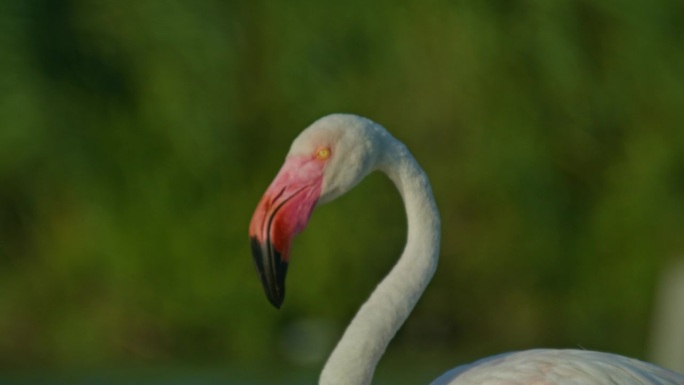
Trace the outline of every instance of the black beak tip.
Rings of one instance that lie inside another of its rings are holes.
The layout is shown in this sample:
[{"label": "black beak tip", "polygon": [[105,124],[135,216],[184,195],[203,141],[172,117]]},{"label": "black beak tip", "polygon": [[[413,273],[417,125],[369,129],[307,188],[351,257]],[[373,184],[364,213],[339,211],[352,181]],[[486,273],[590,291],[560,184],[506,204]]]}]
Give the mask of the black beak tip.
[{"label": "black beak tip", "polygon": [[281,307],[284,300],[284,296],[282,297],[274,297],[270,295],[267,294],[268,298],[268,300],[275,308],[279,310]]},{"label": "black beak tip", "polygon": [[285,279],[288,263],[281,259],[281,253],[273,247],[270,242],[261,243],[253,236],[251,240],[252,253],[255,266],[262,283],[266,295],[269,302],[279,310],[284,302],[285,292]]}]

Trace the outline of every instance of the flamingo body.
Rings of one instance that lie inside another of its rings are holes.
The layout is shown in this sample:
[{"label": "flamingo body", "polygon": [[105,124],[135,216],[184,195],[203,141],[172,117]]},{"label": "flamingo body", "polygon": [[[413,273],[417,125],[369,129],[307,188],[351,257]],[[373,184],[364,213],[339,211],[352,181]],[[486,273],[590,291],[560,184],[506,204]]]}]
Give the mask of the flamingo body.
[{"label": "flamingo body", "polygon": [[[305,227],[314,208],[347,192],[374,170],[384,172],[394,183],[402,197],[406,209],[408,232],[405,248],[395,265],[360,308],[325,364],[319,381],[320,385],[369,385],[378,362],[392,338],[410,313],[434,274],[439,256],[440,232],[440,218],[428,178],[406,147],[379,125],[365,118],[346,114],[332,114],[316,121],[296,138],[281,169],[259,203],[250,224],[250,234],[254,261],[268,299],[275,307],[280,307],[284,299],[285,277],[290,257],[291,239]],[[684,385],[684,376],[647,363],[611,354],[576,350],[532,350],[498,355],[456,368],[439,377],[431,385],[648,385]]]},{"label": "flamingo body", "polygon": [[594,385],[679,385],[684,384],[684,377],[676,373],[660,367],[634,359],[608,353],[580,350],[562,350],[537,349],[500,354],[479,360],[467,365],[460,366],[445,373],[430,384],[433,385]]}]

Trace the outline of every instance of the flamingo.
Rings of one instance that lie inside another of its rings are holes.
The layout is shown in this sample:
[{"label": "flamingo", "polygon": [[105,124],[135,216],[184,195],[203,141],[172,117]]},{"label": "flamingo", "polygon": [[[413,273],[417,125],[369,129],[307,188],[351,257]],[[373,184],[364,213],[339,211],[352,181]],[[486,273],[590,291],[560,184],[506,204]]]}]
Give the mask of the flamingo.
[{"label": "flamingo", "polygon": [[[407,148],[380,125],[366,118],[349,114],[332,114],[319,119],[306,129],[294,140],[282,167],[258,204],[249,226],[253,259],[267,298],[274,307],[281,308],[285,294],[285,278],[290,257],[291,239],[305,228],[315,206],[332,201],[351,189],[372,171],[379,170],[387,174],[396,186],[405,204],[408,227],[407,241],[403,252],[395,265],[357,312],[324,366],[319,379],[320,385],[367,385],[371,383],[376,365],[397,331],[406,319],[434,274],[438,261],[440,238],[440,218],[428,178]],[[651,384],[684,385],[684,376],[649,363],[608,353],[579,350],[538,349],[500,354],[452,369],[436,379],[431,385],[456,385],[485,384],[492,385],[609,384],[637,385]]]}]

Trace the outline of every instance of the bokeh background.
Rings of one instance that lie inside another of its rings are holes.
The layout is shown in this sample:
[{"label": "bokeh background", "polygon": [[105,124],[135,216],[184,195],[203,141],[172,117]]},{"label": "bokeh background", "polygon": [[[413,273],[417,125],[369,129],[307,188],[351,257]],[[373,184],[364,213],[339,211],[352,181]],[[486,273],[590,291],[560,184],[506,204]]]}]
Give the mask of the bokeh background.
[{"label": "bokeh background", "polygon": [[406,223],[400,198],[384,175],[373,175],[350,194],[318,209],[294,245],[285,306],[278,312],[267,303],[251,261],[247,232],[251,212],[281,163],[293,138],[317,117],[333,112],[353,112],[376,120],[407,144],[431,178],[443,221],[442,261],[430,287],[379,365],[376,383],[426,383],[451,366],[502,351],[540,347],[565,347],[603,350],[651,360],[658,309],[684,305],[658,301],[661,278],[684,258],[684,7],[680,0],[583,0],[375,1],[235,1],[3,0],[0,4],[0,375],[4,381],[101,383],[201,383],[278,384],[314,382],[326,356],[355,311],[402,251]]}]

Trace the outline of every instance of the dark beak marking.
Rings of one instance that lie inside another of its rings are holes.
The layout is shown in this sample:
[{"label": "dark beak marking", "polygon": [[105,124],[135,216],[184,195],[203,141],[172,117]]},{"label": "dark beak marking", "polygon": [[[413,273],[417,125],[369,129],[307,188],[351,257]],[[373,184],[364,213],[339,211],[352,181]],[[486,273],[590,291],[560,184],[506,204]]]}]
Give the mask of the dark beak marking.
[{"label": "dark beak marking", "polygon": [[277,308],[280,308],[284,299],[285,289],[284,281],[288,266],[287,262],[283,262],[281,258],[281,254],[270,245],[262,244],[253,236],[251,239],[251,245],[254,263],[266,295],[270,303]]},{"label": "dark beak marking", "polygon": [[[282,255],[281,251],[277,250],[273,244],[271,237],[271,228],[275,217],[282,207],[293,197],[305,188],[305,186],[297,190],[291,195],[278,204],[266,222],[265,232],[267,236],[264,244],[261,244],[256,237],[251,237],[251,247],[255,266],[262,282],[263,288],[270,303],[277,308],[280,308],[284,300],[285,292],[285,278],[288,266],[288,262],[282,260]],[[274,198],[272,202],[281,197],[285,191],[285,187]]]}]

